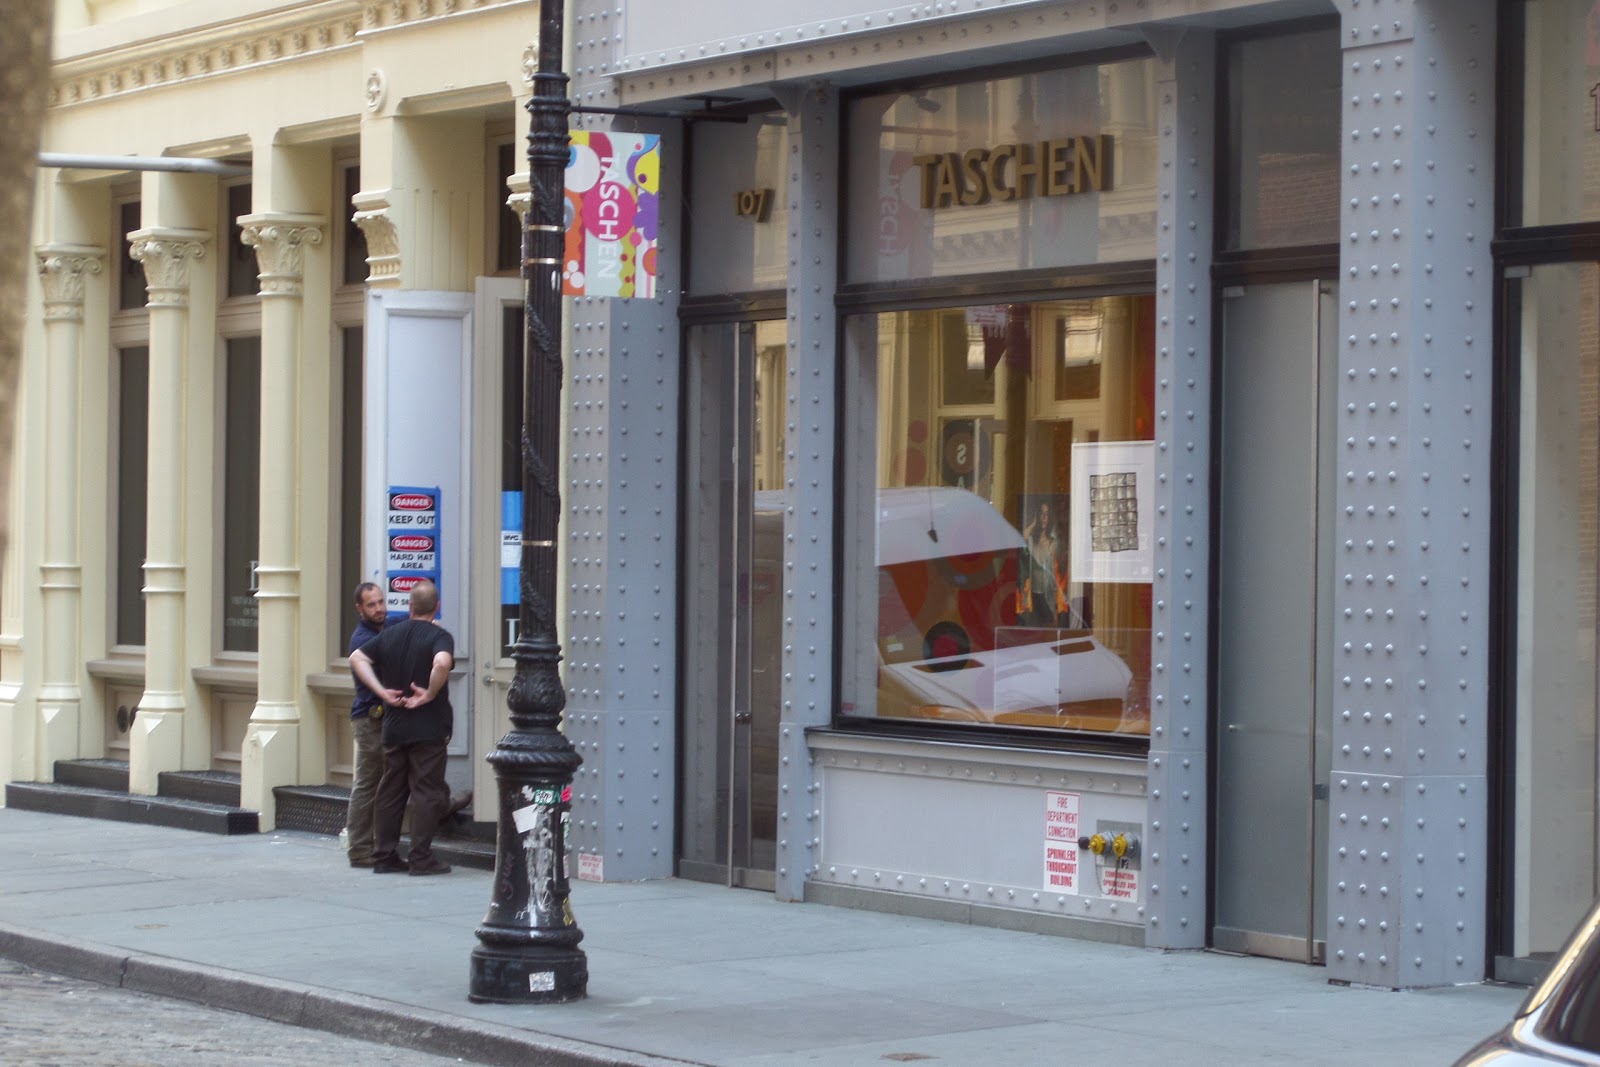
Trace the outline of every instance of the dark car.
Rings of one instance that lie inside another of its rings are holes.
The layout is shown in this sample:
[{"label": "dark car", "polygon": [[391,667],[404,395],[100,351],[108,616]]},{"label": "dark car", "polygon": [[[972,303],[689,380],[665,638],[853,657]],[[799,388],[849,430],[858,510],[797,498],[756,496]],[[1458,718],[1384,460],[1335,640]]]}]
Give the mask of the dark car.
[{"label": "dark car", "polygon": [[1569,1064],[1600,1065],[1600,901],[1589,911],[1555,961],[1548,975],[1531,990],[1509,1023],[1457,1061],[1457,1067]]}]

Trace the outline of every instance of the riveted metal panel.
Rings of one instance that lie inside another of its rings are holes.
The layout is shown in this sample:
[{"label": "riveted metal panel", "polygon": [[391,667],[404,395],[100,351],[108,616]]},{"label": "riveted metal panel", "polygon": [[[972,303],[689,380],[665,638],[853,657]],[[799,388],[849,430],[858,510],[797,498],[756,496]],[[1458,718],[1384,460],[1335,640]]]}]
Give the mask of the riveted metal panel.
[{"label": "riveted metal panel", "polygon": [[1322,5],[1306,0],[1140,0],[1136,3],[1107,3],[1102,0],[949,0],[901,5],[833,0],[812,9],[789,5],[753,5],[721,1],[691,8],[636,3],[621,5],[606,25],[614,51],[606,57],[617,74],[621,97],[631,102],[737,90],[776,80],[837,79],[866,65],[899,64],[896,76],[946,66],[999,64],[1138,43],[1143,26],[1180,17],[1189,25],[1225,23],[1231,25],[1323,13]]},{"label": "riveted metal panel", "polygon": [[[1145,764],[1138,758],[945,742],[937,745],[915,740],[826,732],[811,736],[821,791],[820,813],[826,828],[812,884],[890,892],[942,903],[1023,910],[1044,918],[1144,926],[1150,900]],[[1072,842],[1046,840],[1047,797],[1054,792],[1072,793],[1083,836],[1113,826],[1136,835],[1141,844],[1128,869],[1133,876],[1124,899],[1102,891],[1096,856]],[[1077,852],[1076,884],[1070,889],[1048,888],[1046,845],[1060,844]],[[1113,939],[1145,944],[1143,937]]]},{"label": "riveted metal panel", "polygon": [[1156,374],[1157,497],[1152,665],[1147,944],[1173,948],[1196,948],[1205,946],[1207,785],[1206,764],[1209,622],[1211,352],[1215,74],[1215,49],[1212,34],[1195,32],[1164,41],[1160,96],[1160,165],[1158,223]]},{"label": "riveted metal panel", "polygon": [[1366,985],[1396,988],[1469,983],[1482,980],[1484,936],[1483,778],[1467,775],[1446,777],[1369,775],[1336,774],[1331,787],[1331,808],[1336,844],[1330,865],[1329,969],[1342,979]]},{"label": "riveted metal panel", "polygon": [[[563,531],[568,546],[565,672],[568,694],[567,731],[586,762],[574,784],[573,850],[604,856],[603,876],[609,881],[671,876],[675,785],[675,753],[679,394],[678,280],[675,255],[662,259],[659,295],[653,299],[573,298],[570,303],[571,345],[566,376],[570,455],[564,488]],[[671,124],[663,128],[662,172],[673,185],[682,169],[682,131]],[[683,240],[675,212],[660,214],[661,245],[670,251]],[[603,129],[612,124],[590,120],[584,124]]]},{"label": "riveted metal panel", "polygon": [[[1415,3],[1393,0],[1346,0],[1341,288],[1333,753],[1328,962],[1331,977],[1393,987],[1480,980],[1483,968],[1481,930],[1476,954],[1433,935],[1399,941],[1399,930],[1428,932],[1444,920],[1482,927],[1487,697],[1489,395],[1491,364],[1494,9],[1490,0]],[[1473,843],[1433,857],[1434,832],[1418,834],[1401,893],[1391,877],[1359,877],[1353,865],[1393,849],[1395,826],[1414,817],[1416,787],[1443,779],[1466,787],[1426,792],[1432,822],[1453,817]],[[1452,902],[1460,886],[1477,901],[1468,920]],[[1462,882],[1457,851],[1480,869],[1475,881]]]},{"label": "riveted metal panel", "polygon": [[[786,427],[780,766],[780,813],[815,784],[809,757],[800,759],[801,727],[828,724],[833,711],[835,606],[834,583],[834,462],[838,372],[837,318],[833,301],[837,280],[837,202],[840,124],[838,95],[830,86],[814,85],[784,94],[790,117],[788,200],[790,280],[787,295],[788,332]],[[810,837],[804,853],[780,821],[776,891],[782,899],[802,900],[806,873],[816,864]]]}]

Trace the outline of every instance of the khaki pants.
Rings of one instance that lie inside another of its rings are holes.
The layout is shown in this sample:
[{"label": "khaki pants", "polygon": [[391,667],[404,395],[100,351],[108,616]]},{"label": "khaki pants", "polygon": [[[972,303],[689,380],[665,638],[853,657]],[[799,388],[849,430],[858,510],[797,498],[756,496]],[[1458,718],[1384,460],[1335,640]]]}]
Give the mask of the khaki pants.
[{"label": "khaki pants", "polygon": [[364,716],[351,721],[356,745],[352,785],[346,822],[348,856],[353,862],[370,860],[375,849],[374,810],[378,786],[385,766],[381,736],[381,721]]}]

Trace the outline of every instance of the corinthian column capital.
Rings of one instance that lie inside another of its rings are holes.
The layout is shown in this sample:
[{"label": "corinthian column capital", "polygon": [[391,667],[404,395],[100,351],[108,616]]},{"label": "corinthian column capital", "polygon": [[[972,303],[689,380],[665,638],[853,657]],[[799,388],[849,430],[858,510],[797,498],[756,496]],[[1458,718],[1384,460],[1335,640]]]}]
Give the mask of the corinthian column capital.
[{"label": "corinthian column capital", "polygon": [[352,218],[364,235],[368,247],[369,286],[399,286],[401,263],[398,233],[390,209],[387,190],[357,193],[351,200],[355,209]]},{"label": "corinthian column capital", "polygon": [[516,213],[521,223],[525,226],[532,199],[530,178],[527,171],[510,174],[507,180],[508,195],[506,199],[507,206]]},{"label": "corinthian column capital", "polygon": [[36,258],[43,291],[44,317],[45,321],[81,321],[85,296],[85,275],[101,273],[105,250],[97,247],[67,244],[49,244],[36,248]]},{"label": "corinthian column capital", "polygon": [[171,228],[149,228],[136,231],[129,235],[131,257],[142,264],[145,273],[149,306],[187,307],[190,287],[190,262],[204,256],[206,242],[212,237],[207,231]]},{"label": "corinthian column capital", "polygon": [[238,219],[243,243],[255,249],[259,268],[261,296],[299,296],[303,289],[305,246],[317,246],[323,241],[326,219],[320,216],[282,213],[262,213],[243,216]]}]

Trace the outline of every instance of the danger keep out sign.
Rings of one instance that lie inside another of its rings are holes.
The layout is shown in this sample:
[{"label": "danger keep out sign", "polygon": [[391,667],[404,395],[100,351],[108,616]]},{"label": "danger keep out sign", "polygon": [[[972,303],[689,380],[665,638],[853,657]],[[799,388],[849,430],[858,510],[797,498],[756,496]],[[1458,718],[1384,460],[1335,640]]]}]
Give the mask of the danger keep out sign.
[{"label": "danger keep out sign", "polygon": [[[410,591],[419,581],[428,580],[440,585],[440,490],[436,487],[391,486],[388,495],[388,518],[386,534],[386,607],[390,619],[409,615]],[[441,617],[444,598],[441,593]]]}]

